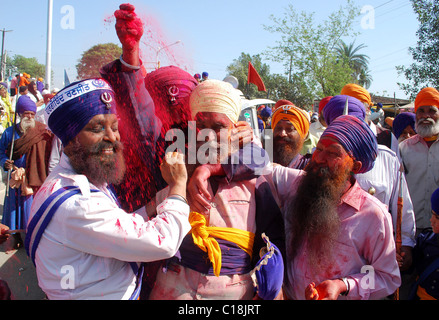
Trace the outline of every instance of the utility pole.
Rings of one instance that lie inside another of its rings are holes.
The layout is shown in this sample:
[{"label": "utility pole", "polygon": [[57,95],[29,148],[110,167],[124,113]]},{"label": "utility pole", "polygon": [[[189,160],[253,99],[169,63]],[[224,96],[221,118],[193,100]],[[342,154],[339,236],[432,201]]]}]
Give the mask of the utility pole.
[{"label": "utility pole", "polygon": [[45,80],[47,88],[50,92],[51,88],[51,61],[52,39],[52,27],[53,5],[53,0],[48,0],[48,12],[47,33],[46,54],[46,78]]},{"label": "utility pole", "polygon": [[1,80],[4,80],[4,74],[5,68],[4,70],[5,63],[4,59],[5,59],[4,49],[5,35],[6,32],[11,32],[14,30],[5,30],[3,27],[2,34],[2,40],[1,55],[1,59],[0,76]]}]

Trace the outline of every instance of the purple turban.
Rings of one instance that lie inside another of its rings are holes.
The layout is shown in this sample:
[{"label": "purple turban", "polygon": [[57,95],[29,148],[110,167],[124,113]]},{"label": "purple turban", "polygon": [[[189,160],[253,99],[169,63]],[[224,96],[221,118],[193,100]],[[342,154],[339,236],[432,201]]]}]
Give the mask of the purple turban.
[{"label": "purple turban", "polygon": [[437,214],[439,214],[439,189],[436,189],[433,193],[431,197],[431,205],[432,211],[433,211]]},{"label": "purple turban", "polygon": [[75,82],[64,88],[54,96],[44,110],[45,119],[50,129],[62,142],[65,147],[70,141],[75,138],[78,134],[89,122],[94,116],[102,114],[116,114],[116,104],[115,93],[109,84],[104,79],[88,79]]},{"label": "purple turban", "polygon": [[28,111],[30,111],[36,113],[37,109],[36,103],[28,96],[26,95],[22,95],[24,96],[20,96],[16,104],[16,112],[20,115],[25,112]]},{"label": "purple turban", "polygon": [[396,116],[394,120],[392,125],[393,129],[393,133],[394,133],[397,139],[399,138],[406,127],[410,125],[416,133],[415,124],[416,120],[416,116],[414,113],[410,112],[405,112]]},{"label": "purple turban", "polygon": [[378,153],[378,147],[375,135],[365,121],[355,116],[349,115],[342,115],[333,121],[324,132],[320,138],[328,137],[338,141],[343,146],[346,151],[352,155],[355,160],[363,162],[359,173],[366,173],[372,169]]},{"label": "purple turban", "polygon": [[333,97],[326,105],[323,109],[323,116],[328,126],[330,125],[330,123],[343,114],[346,104],[346,100],[348,100],[348,109],[349,115],[356,116],[364,120],[366,113],[364,104],[359,100],[353,97],[345,95],[339,95]]}]

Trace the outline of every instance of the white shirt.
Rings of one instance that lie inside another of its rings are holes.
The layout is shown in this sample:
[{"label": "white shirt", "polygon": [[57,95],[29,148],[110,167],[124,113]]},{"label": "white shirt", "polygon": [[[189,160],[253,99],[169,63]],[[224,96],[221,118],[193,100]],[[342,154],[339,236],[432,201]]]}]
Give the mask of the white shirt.
[{"label": "white shirt", "polygon": [[402,245],[407,246],[414,247],[415,243],[415,235],[416,231],[413,204],[409,192],[404,173],[402,179],[402,184],[401,186],[400,173],[401,164],[396,154],[386,146],[382,145],[378,145],[378,155],[373,168],[369,172],[362,174],[357,174],[356,178],[362,189],[368,192],[372,186],[375,190],[375,197],[387,206],[392,216],[394,234],[396,233],[397,211],[400,188],[402,187],[403,204],[401,232],[402,238]]},{"label": "white shirt", "polygon": [[[120,209],[106,186],[97,187],[91,184],[85,176],[75,173],[67,156],[63,154],[58,165],[49,176],[33,200],[31,211],[31,218],[48,196],[60,188],[67,186],[78,186],[82,194],[71,197],[59,207],[45,231],[36,252],[35,262],[39,285],[50,299],[104,299],[108,300],[129,299],[134,290],[136,278],[129,262],[145,262],[170,258],[176,253],[184,237],[191,229],[188,221],[189,207],[186,203],[178,200],[167,199],[157,207],[158,217],[148,222],[146,215],[145,208],[141,208],[138,213],[129,214]],[[90,189],[98,189],[102,192],[91,192]]]},{"label": "white shirt", "polygon": [[309,132],[316,137],[320,139],[321,136],[326,129],[320,122],[318,120],[310,124]]},{"label": "white shirt", "polygon": [[428,148],[427,143],[418,134],[400,143],[400,150],[406,173],[407,182],[414,208],[416,220],[416,225],[418,229],[426,228],[431,226],[430,222],[431,214],[431,195],[439,186],[439,143],[437,140]]}]

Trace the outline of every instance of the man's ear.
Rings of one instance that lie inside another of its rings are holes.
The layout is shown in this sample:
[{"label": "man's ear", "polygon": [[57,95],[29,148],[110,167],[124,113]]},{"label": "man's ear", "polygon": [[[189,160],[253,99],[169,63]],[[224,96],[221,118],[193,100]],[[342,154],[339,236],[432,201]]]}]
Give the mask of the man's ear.
[{"label": "man's ear", "polygon": [[355,160],[353,166],[352,172],[355,174],[356,174],[361,170],[362,166],[362,162],[360,161]]}]

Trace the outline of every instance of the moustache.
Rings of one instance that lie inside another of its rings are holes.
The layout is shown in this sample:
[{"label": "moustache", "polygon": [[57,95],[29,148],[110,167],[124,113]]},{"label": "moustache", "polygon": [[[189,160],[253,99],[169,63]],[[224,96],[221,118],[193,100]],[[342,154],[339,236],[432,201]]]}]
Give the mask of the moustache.
[{"label": "moustache", "polygon": [[419,125],[427,125],[422,122],[429,122],[429,125],[434,125],[436,122],[431,118],[422,118],[418,120],[417,123]]},{"label": "moustache", "polygon": [[115,154],[123,150],[123,144],[119,141],[115,141],[114,143],[105,141],[102,141],[92,146],[89,151],[91,153],[89,154],[97,155],[101,153],[104,150],[112,148]]}]

